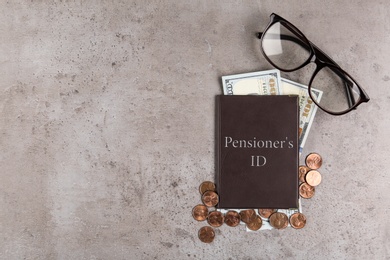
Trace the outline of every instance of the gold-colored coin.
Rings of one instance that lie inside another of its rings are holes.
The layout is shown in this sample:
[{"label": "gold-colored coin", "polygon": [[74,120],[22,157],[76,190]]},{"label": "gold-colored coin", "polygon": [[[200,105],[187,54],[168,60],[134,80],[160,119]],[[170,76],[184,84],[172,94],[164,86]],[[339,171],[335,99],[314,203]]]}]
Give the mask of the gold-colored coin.
[{"label": "gold-colored coin", "polygon": [[306,165],[311,169],[319,169],[321,167],[322,163],[322,158],[319,154],[315,153],[310,153],[306,158]]},{"label": "gold-colored coin", "polygon": [[210,243],[214,240],[215,236],[215,233],[213,228],[208,226],[205,226],[201,228],[198,233],[198,236],[201,241],[205,243]]},{"label": "gold-colored coin", "polygon": [[269,216],[277,211],[276,209],[258,209],[259,215],[265,218],[269,218]]},{"label": "gold-colored coin", "polygon": [[233,227],[239,225],[240,221],[240,214],[235,211],[228,211],[225,215],[225,222],[228,226]]},{"label": "gold-colored coin", "polygon": [[279,212],[275,212],[269,217],[269,221],[271,226],[277,229],[283,229],[287,227],[288,225],[288,218],[286,214]]},{"label": "gold-colored coin", "polygon": [[219,211],[214,211],[210,212],[207,218],[207,221],[210,226],[215,227],[220,227],[224,222],[224,214]]},{"label": "gold-colored coin", "polygon": [[308,199],[313,197],[315,193],[315,187],[313,187],[308,184],[304,182],[305,183],[301,183],[299,187],[299,193],[302,198]]},{"label": "gold-colored coin", "polygon": [[296,213],[292,215],[291,215],[289,220],[292,227],[296,229],[300,229],[304,227],[306,223],[306,216],[301,213]]},{"label": "gold-colored coin", "polygon": [[301,182],[305,182],[305,176],[308,171],[310,171],[310,168],[306,166],[302,165],[300,166],[299,167],[299,181]]},{"label": "gold-colored coin", "polygon": [[256,231],[260,229],[262,225],[262,220],[260,216],[258,215],[257,214],[255,218],[252,222],[248,223],[247,222],[247,227],[251,230]]},{"label": "gold-colored coin", "polygon": [[203,204],[207,206],[208,207],[213,207],[217,205],[219,201],[219,198],[217,193],[213,191],[205,191],[202,196],[202,200]]},{"label": "gold-colored coin", "polygon": [[305,178],[306,183],[313,187],[318,186],[321,182],[322,178],[320,173],[318,171],[314,170],[310,170],[310,171],[306,173]]},{"label": "gold-colored coin", "polygon": [[251,209],[247,209],[249,210],[244,210],[240,211],[240,213],[239,214],[242,221],[248,224],[248,223],[253,222],[256,218],[256,214],[255,210]]},{"label": "gold-colored coin", "polygon": [[202,196],[204,192],[209,191],[215,191],[216,189],[216,187],[214,183],[210,181],[205,181],[204,183],[203,181],[199,187],[199,191]]},{"label": "gold-colored coin", "polygon": [[208,208],[204,205],[196,205],[192,210],[192,214],[195,220],[200,221],[205,221],[208,215]]}]

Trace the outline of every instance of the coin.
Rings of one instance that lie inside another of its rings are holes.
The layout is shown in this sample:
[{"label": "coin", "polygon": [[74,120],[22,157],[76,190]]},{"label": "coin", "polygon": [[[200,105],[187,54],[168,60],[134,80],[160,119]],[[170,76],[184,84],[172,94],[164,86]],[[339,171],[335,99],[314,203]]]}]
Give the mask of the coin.
[{"label": "coin", "polygon": [[321,167],[322,163],[322,158],[319,154],[315,153],[310,153],[306,158],[306,165],[311,169],[319,169]]},{"label": "coin", "polygon": [[219,200],[218,194],[216,192],[212,191],[207,191],[203,193],[202,198],[202,202],[208,207],[213,207],[217,205]]},{"label": "coin", "polygon": [[269,218],[269,216],[275,212],[276,212],[276,209],[258,209],[259,215],[265,218]]},{"label": "coin", "polygon": [[305,178],[306,183],[313,187],[317,186],[321,183],[321,179],[322,179],[321,175],[318,171],[314,170],[310,170],[310,171],[306,173]]},{"label": "coin", "polygon": [[223,214],[219,211],[213,211],[211,212],[210,212],[207,218],[207,221],[210,226],[215,227],[220,227],[224,222],[224,218]]},{"label": "coin", "polygon": [[296,229],[300,229],[304,227],[306,223],[306,217],[301,213],[293,213],[295,214],[291,215],[289,220],[292,227]]},{"label": "coin", "polygon": [[301,182],[305,182],[305,177],[306,173],[311,169],[309,167],[302,165],[300,166],[299,167],[299,181]]},{"label": "coin", "polygon": [[204,192],[209,191],[215,191],[216,187],[214,183],[210,181],[205,181],[204,183],[203,181],[199,187],[199,191],[202,196]]},{"label": "coin", "polygon": [[249,210],[244,210],[240,211],[240,213],[239,214],[242,221],[248,224],[248,223],[253,222],[256,218],[256,212],[252,209],[247,209]]},{"label": "coin", "polygon": [[288,218],[286,214],[279,212],[275,212],[269,217],[269,221],[271,226],[277,229],[283,229],[287,227],[288,225]]},{"label": "coin", "polygon": [[225,222],[228,226],[233,227],[239,225],[240,221],[240,214],[235,211],[228,211],[225,215]]},{"label": "coin", "polygon": [[198,205],[194,207],[192,211],[192,214],[195,220],[199,221],[203,221],[206,220],[208,213],[208,208],[204,205]]},{"label": "coin", "polygon": [[262,224],[262,220],[260,216],[258,215],[257,214],[255,218],[252,222],[248,223],[247,224],[248,229],[255,231],[259,230],[261,228]]},{"label": "coin", "polygon": [[301,183],[299,187],[299,193],[302,198],[308,199],[313,197],[315,193],[315,187],[313,187],[308,184],[304,182],[305,183]]},{"label": "coin", "polygon": [[215,233],[213,228],[208,226],[203,226],[198,232],[198,236],[201,241],[205,243],[210,243],[214,240],[215,236]]}]

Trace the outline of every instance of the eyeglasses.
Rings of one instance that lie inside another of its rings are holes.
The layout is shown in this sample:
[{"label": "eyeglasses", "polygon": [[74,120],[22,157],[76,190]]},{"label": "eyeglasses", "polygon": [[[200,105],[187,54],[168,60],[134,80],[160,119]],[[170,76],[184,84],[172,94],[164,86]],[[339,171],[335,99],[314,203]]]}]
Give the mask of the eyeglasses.
[{"label": "eyeglasses", "polygon": [[270,17],[270,21],[263,33],[257,34],[261,41],[261,49],[264,56],[273,66],[282,71],[289,72],[297,70],[312,62],[316,63],[316,67],[311,77],[308,87],[308,91],[311,98],[317,106],[327,113],[334,115],[340,115],[345,114],[356,108],[360,104],[364,102],[368,102],[370,98],[354,79],[326,54],[306,38],[303,33],[292,24],[283,18],[273,13]]}]

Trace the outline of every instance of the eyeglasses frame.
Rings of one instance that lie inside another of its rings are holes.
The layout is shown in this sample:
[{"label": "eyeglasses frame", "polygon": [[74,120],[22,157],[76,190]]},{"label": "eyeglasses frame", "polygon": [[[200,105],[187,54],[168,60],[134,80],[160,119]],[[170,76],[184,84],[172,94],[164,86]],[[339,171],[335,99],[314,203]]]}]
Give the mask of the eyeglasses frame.
[{"label": "eyeglasses frame", "polygon": [[[355,109],[359,105],[364,102],[368,102],[370,99],[368,95],[358,83],[332,59],[320,49],[310,41],[306,37],[298,28],[288,21],[275,13],[270,14],[270,21],[263,32],[258,33],[257,37],[263,42],[263,37],[270,27],[279,22],[280,22],[296,36],[301,42],[298,42],[296,38],[286,35],[281,35],[288,40],[292,40],[304,47],[309,47],[310,54],[307,60],[297,67],[292,69],[284,69],[274,64],[266,54],[263,48],[261,48],[262,53],[268,62],[278,69],[285,72],[292,72],[300,69],[312,62],[315,63],[316,67],[309,82],[308,89],[309,95],[315,104],[324,111],[332,115],[343,115]],[[312,95],[311,90],[311,85],[318,72],[325,67],[330,69],[343,79],[346,85],[346,93],[348,98],[349,108],[340,112],[334,112],[323,108]],[[346,77],[352,80],[360,92],[360,99],[356,102],[349,86],[352,82],[347,81]]]}]

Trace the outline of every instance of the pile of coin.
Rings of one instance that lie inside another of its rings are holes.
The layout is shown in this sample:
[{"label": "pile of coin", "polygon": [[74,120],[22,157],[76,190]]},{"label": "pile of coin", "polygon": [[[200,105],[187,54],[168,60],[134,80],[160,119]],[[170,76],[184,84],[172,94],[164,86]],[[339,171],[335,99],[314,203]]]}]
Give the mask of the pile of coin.
[{"label": "pile of coin", "polygon": [[196,205],[192,210],[192,214],[194,219],[198,221],[203,221],[207,220],[208,226],[201,227],[198,233],[198,236],[201,241],[205,243],[210,243],[214,240],[215,236],[215,232],[213,228],[217,228],[225,224],[231,227],[235,227],[239,225],[242,221],[246,224],[248,228],[255,231],[261,228],[262,224],[262,218],[256,214],[255,210],[251,209],[245,210],[238,212],[234,210],[230,210],[225,213],[221,211],[216,210],[215,207],[218,203],[219,199],[218,195],[215,190],[216,190],[215,184],[209,181],[205,181],[200,185],[199,190],[201,194],[201,200],[203,204]]},{"label": "pile of coin", "polygon": [[[268,222],[270,226],[276,229],[285,229],[289,224],[296,229],[302,229],[306,224],[306,216],[299,212],[286,214],[275,209],[246,209],[238,211],[233,210],[223,211],[218,211],[215,207],[219,201],[219,197],[216,191],[216,187],[214,183],[210,181],[204,181],[199,187],[199,191],[201,195],[202,204],[196,205],[192,210],[192,215],[195,220],[200,221],[207,221],[209,226],[204,226],[199,230],[198,235],[199,239],[205,243],[211,243],[215,237],[215,229],[225,224],[231,227],[237,227],[242,221],[249,230],[256,231],[262,227],[263,221]],[[307,199],[313,197],[315,192],[315,187],[321,183],[321,175],[318,171],[322,164],[322,157],[316,153],[310,153],[305,160],[305,165],[299,166],[299,193],[301,197]]]},{"label": "pile of coin", "polygon": [[322,178],[321,174],[318,170],[322,164],[322,157],[317,153],[310,153],[305,160],[306,165],[299,166],[299,179],[300,183],[299,188],[299,193],[301,197],[305,199],[309,199],[313,197],[315,193],[315,187],[321,183]]},{"label": "pile of coin", "polygon": [[207,218],[207,221],[210,226],[205,226],[200,229],[198,233],[198,236],[201,241],[205,243],[210,243],[214,240],[215,236],[215,230],[211,227],[218,227],[222,225],[225,221],[225,216],[220,211],[216,211],[214,207],[218,204],[219,200],[219,195],[215,192],[216,188],[214,183],[210,181],[204,181],[199,187],[199,191],[201,195],[201,200],[203,204],[199,204],[192,209],[192,215],[195,220],[200,221],[205,221]]}]

